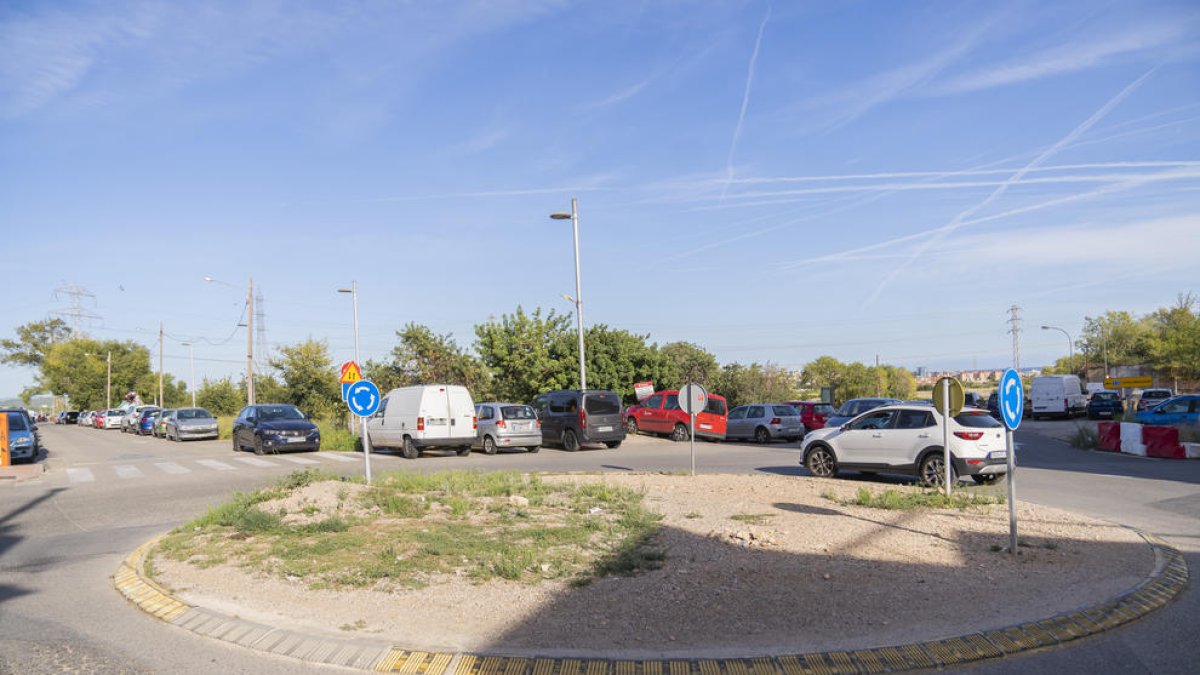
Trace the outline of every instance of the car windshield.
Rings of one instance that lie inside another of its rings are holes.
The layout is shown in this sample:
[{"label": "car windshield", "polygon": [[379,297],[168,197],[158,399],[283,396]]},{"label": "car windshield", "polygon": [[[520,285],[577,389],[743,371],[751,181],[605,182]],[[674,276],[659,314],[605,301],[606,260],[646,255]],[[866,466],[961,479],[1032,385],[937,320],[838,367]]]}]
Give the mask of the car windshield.
[{"label": "car windshield", "polygon": [[502,406],[501,411],[502,417],[507,420],[513,419],[518,420],[531,420],[537,418],[531,407],[523,405],[512,405],[510,406]]},{"label": "car windshield", "polygon": [[727,409],[727,403],[723,400],[710,397],[704,409],[706,412],[718,415],[726,415]]},{"label": "car windshield", "polygon": [[835,411],[832,405],[826,404],[821,404],[813,406],[813,410],[814,414],[820,415],[827,416],[833,415]]},{"label": "car windshield", "polygon": [[1148,399],[1163,399],[1170,398],[1170,393],[1166,391],[1148,391],[1143,394],[1143,398]]},{"label": "car windshield", "polygon": [[1000,422],[987,413],[982,411],[965,411],[954,417],[954,420],[960,425],[965,427],[980,428],[997,428],[1001,426]]},{"label": "car windshield", "polygon": [[203,408],[191,408],[189,409],[182,409],[178,411],[177,416],[178,419],[185,419],[189,420],[194,419],[211,419],[213,415]]},{"label": "car windshield", "polygon": [[1113,401],[1118,400],[1118,395],[1113,392],[1098,392],[1092,395],[1092,399],[1098,401]]},{"label": "car windshield", "polygon": [[797,409],[789,405],[774,405],[772,409],[774,416],[783,417],[792,417],[800,415]]},{"label": "car windshield", "polygon": [[10,431],[28,431],[26,424],[24,415],[18,412],[8,412],[8,426]]},{"label": "car windshield", "polygon": [[265,421],[305,419],[304,415],[296,408],[292,406],[266,406],[259,408],[258,419]]}]

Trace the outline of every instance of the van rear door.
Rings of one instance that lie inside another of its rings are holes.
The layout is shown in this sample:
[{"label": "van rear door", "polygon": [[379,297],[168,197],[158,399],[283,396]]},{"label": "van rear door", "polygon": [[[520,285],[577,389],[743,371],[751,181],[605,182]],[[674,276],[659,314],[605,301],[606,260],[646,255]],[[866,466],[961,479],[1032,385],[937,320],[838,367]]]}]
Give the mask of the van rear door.
[{"label": "van rear door", "polygon": [[449,434],[451,438],[474,440],[476,435],[476,414],[473,401],[467,389],[461,386],[447,386],[448,416],[450,420]]},{"label": "van rear door", "polygon": [[420,400],[419,417],[423,418],[424,431],[418,435],[428,443],[434,443],[451,438],[451,414],[448,387],[444,385],[426,386]]}]

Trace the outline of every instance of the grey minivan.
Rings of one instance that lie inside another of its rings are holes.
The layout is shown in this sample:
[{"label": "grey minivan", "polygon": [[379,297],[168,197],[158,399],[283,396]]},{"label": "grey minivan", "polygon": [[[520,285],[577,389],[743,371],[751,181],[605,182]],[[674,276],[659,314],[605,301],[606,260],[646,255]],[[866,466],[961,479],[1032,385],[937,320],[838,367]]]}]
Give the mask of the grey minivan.
[{"label": "grey minivan", "polygon": [[556,390],[537,395],[530,405],[535,409],[542,424],[543,442],[560,444],[567,451],[577,451],[583,443],[603,443],[609,448],[618,448],[627,434],[622,416],[623,408],[621,399],[615,392],[608,390]]},{"label": "grey minivan", "polygon": [[523,448],[532,453],[538,452],[542,443],[541,424],[533,408],[523,404],[496,402],[488,402],[475,405],[477,422],[476,433],[476,441],[472,447],[490,455],[496,453],[499,448]]},{"label": "grey minivan", "polygon": [[741,438],[753,439],[759,443],[766,443],[775,440],[795,441],[801,439],[805,434],[806,429],[799,411],[794,406],[780,403],[762,403],[739,406],[730,411],[727,418],[726,440]]}]

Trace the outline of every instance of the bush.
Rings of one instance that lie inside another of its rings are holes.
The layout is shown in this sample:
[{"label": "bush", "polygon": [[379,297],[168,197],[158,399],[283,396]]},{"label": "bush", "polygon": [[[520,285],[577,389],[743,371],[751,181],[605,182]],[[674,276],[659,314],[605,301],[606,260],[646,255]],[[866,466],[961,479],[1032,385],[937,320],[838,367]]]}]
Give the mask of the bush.
[{"label": "bush", "polygon": [[1090,425],[1076,424],[1076,431],[1068,438],[1068,442],[1074,447],[1084,449],[1094,449],[1098,447],[1098,432],[1096,428]]}]

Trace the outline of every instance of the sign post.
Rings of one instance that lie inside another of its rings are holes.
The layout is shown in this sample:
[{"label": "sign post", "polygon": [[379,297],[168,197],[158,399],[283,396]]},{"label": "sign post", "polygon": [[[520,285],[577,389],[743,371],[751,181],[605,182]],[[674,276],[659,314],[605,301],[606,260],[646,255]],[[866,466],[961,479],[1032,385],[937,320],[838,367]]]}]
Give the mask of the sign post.
[{"label": "sign post", "polygon": [[953,469],[949,438],[950,438],[949,425],[950,420],[962,410],[965,402],[965,393],[961,383],[956,378],[948,377],[942,377],[936,383],[933,390],[933,399],[935,411],[942,414],[944,475],[944,483],[945,493],[948,497],[951,493],[952,473]]},{"label": "sign post", "polygon": [[1009,546],[1010,554],[1016,555],[1018,551],[1015,493],[1015,449],[1013,433],[1022,420],[1024,408],[1024,390],[1019,374],[1015,369],[1008,369],[999,381],[998,402],[1002,419],[1006,427],[1007,473],[1007,499],[1009,507],[1010,542]]},{"label": "sign post", "polygon": [[691,426],[689,432],[689,440],[691,464],[691,474],[695,477],[696,470],[694,437],[696,426],[696,415],[705,409],[709,397],[703,386],[695,383],[689,383],[683,386],[679,393],[679,403],[682,409],[690,415]]},{"label": "sign post", "polygon": [[[352,413],[360,417],[360,437],[363,448],[365,478],[369,485],[372,480],[371,463],[370,459],[371,449],[366,419],[378,409],[380,402],[380,394],[377,386],[369,380],[363,380],[360,368],[355,361],[348,361],[341,366],[339,381],[342,391],[342,397],[347,403]],[[374,401],[370,402],[360,392],[360,399],[353,398],[357,389],[356,385],[370,385],[363,387],[363,392]],[[369,413],[359,412],[369,409]],[[369,403],[375,407],[370,407]]]}]

